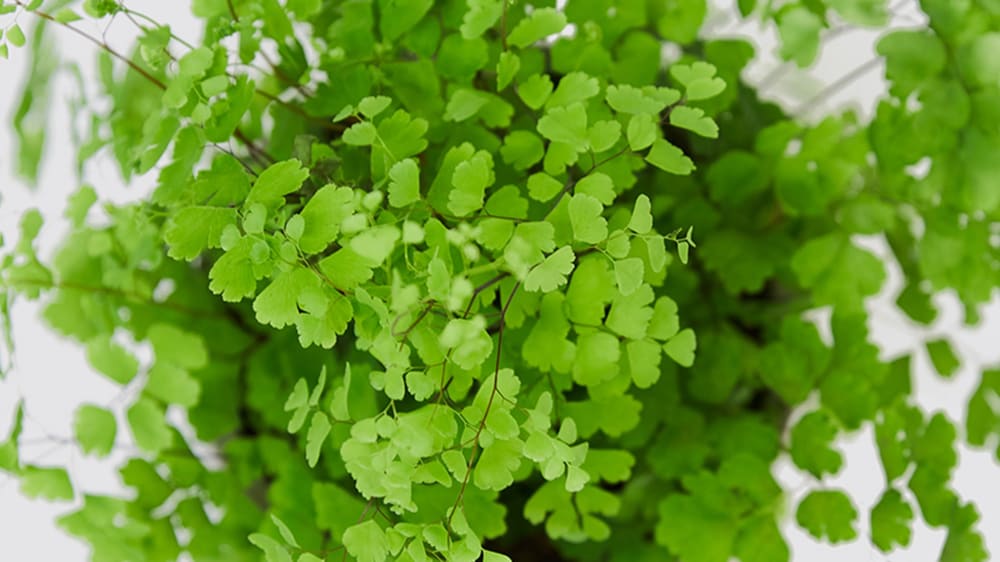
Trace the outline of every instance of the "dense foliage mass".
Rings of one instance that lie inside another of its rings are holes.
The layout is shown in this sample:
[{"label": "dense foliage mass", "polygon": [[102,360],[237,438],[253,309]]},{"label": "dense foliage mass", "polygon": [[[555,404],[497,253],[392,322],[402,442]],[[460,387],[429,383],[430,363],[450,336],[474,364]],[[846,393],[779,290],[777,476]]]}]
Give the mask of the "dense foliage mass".
[{"label": "dense foliage mass", "polygon": [[[916,323],[934,320],[933,291],[954,289],[973,324],[997,280],[1000,157],[1000,1],[921,0],[929,25],[886,34],[877,44],[891,86],[869,124],[847,111],[807,127],[756,95],[739,77],[756,50],[747,41],[701,37],[706,0],[570,0],[563,4],[499,0],[193,0],[205,32],[197,45],[116,0],[3,0],[2,55],[34,57],[25,100],[15,117],[22,175],[38,173],[48,83],[57,66],[46,37],[84,31],[86,20],[128,20],[138,36],[133,49],[121,52],[94,35],[103,94],[74,108],[90,126],[76,132],[81,167],[99,154],[113,154],[124,177],[157,173],[156,189],[138,205],[100,205],[100,187],[82,186],[67,206],[73,230],[50,264],[35,255],[41,215],[29,212],[3,255],[0,309],[10,336],[9,308],[14,299],[43,299],[51,328],[85,346],[90,364],[133,396],[123,417],[96,403],[76,412],[75,439],[86,454],[103,456],[124,440],[137,448],[120,472],[132,498],[89,495],[60,524],[91,544],[98,561],[236,560],[587,561],[782,562],[790,555],[777,523],[786,515],[819,540],[869,540],[885,553],[909,542],[914,517],[947,531],[941,561],[986,561],[974,506],[961,501],[950,487],[957,436],[982,447],[1000,432],[1000,372],[984,373],[963,428],[914,406],[909,356],[885,363],[868,339],[864,302],[886,279],[882,260],[854,243],[856,235],[883,234],[906,278],[896,303]],[[739,13],[777,27],[783,57],[808,67],[830,25],[884,26],[888,13],[884,0],[738,1]],[[860,513],[847,491],[822,486],[790,505],[770,469],[781,454],[820,481],[843,463],[836,436],[873,424],[884,469],[884,493],[870,513]],[[74,499],[74,486],[63,468],[27,464],[18,454],[22,411],[0,450],[0,469],[17,475],[29,495],[60,500]],[[941,376],[952,375],[960,363],[946,338],[926,343]],[[820,306],[833,312],[819,327],[802,314]],[[194,454],[195,442],[213,443],[221,460]],[[36,20],[30,51],[8,50],[28,42],[21,26]],[[137,360],[136,345],[152,349],[152,362]],[[870,536],[859,537],[859,518],[870,519]]]}]

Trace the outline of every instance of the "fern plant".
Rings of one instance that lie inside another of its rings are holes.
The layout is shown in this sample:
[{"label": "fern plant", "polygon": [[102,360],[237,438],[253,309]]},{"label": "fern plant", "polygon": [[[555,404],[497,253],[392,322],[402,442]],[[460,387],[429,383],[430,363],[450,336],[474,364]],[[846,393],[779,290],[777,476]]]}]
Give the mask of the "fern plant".
[{"label": "fern plant", "polygon": [[[0,56],[33,57],[33,70],[17,122],[20,173],[37,175],[44,128],[24,115],[44,115],[46,101],[30,94],[59,71],[45,38],[77,33],[92,41],[99,59],[101,95],[73,109],[90,126],[77,140],[79,165],[111,155],[125,179],[155,174],[155,188],[138,204],[102,203],[100,187],[82,186],[68,203],[72,231],[52,260],[40,259],[33,241],[43,226],[40,213],[26,213],[0,264],[0,308],[10,364],[11,302],[41,298],[51,329],[84,345],[90,365],[131,394],[124,412],[86,403],[76,412],[75,439],[83,453],[105,457],[122,440],[138,448],[119,471],[133,498],[90,495],[60,525],[93,546],[93,560],[446,561],[502,560],[781,562],[790,556],[778,522],[789,516],[818,540],[869,540],[884,553],[909,543],[913,519],[947,530],[941,561],[986,561],[975,509],[951,489],[956,441],[996,446],[1000,371],[985,372],[962,421],[915,406],[909,355],[885,362],[869,339],[864,304],[885,282],[884,262],[854,242],[856,235],[883,235],[906,278],[896,303],[917,324],[935,320],[934,291],[956,291],[972,324],[997,281],[1000,125],[1000,3],[988,0],[921,0],[927,26],[888,33],[877,42],[890,86],[870,123],[847,111],[807,126],[739,79],[756,50],[749,41],[704,39],[707,0],[566,1],[460,0],[192,0],[204,34],[196,44],[118,0],[3,0]],[[732,9],[778,28],[782,57],[808,67],[830,25],[885,26],[889,10],[882,0],[739,1]],[[776,459],[786,456],[818,481],[841,470],[837,436],[873,426],[883,467],[884,494],[869,513],[860,513],[848,491],[823,486],[792,503],[771,472]],[[35,465],[19,455],[22,408],[0,450],[0,469],[16,476],[27,494],[60,501],[77,497],[64,468]],[[86,31],[89,21],[132,25],[136,42],[122,51]],[[936,368],[948,377],[960,363],[947,339],[926,343]],[[225,461],[218,467],[193,452],[195,442],[211,443]],[[833,313],[819,328],[803,314],[824,306]],[[153,361],[140,361],[130,341],[150,344]],[[166,410],[181,412],[194,432],[187,435]]]}]

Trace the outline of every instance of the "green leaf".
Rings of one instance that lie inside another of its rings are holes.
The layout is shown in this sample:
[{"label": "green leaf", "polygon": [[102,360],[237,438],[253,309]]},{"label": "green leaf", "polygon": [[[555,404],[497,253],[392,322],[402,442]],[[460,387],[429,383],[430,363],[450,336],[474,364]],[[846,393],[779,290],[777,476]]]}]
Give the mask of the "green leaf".
[{"label": "green leaf", "polygon": [[546,111],[545,115],[538,121],[537,130],[542,136],[552,141],[563,143],[573,147],[578,152],[582,152],[589,144],[587,129],[587,115],[584,106],[580,103],[574,103],[564,107],[555,107]]},{"label": "green leaf", "polygon": [[496,552],[485,550],[483,550],[483,557],[482,562],[512,562],[511,558],[503,554]]},{"label": "green leaf", "polygon": [[389,175],[390,182],[388,187],[389,201],[390,205],[398,208],[412,204],[420,199],[419,167],[415,159],[406,159],[398,162],[390,168]]},{"label": "green leaf", "polygon": [[270,207],[280,204],[284,196],[298,190],[309,176],[309,172],[298,160],[292,159],[273,164],[262,172],[254,183],[246,199],[244,207],[248,208],[254,203],[260,203]]},{"label": "green leaf", "polygon": [[995,86],[1000,80],[1000,64],[993,55],[1000,47],[1000,32],[993,31],[979,35],[963,46],[957,61],[960,67],[972,83],[987,86]]},{"label": "green leaf", "polygon": [[[357,105],[358,110],[368,119],[372,119],[389,107],[392,100],[385,96],[366,96],[359,101]],[[393,19],[398,19],[399,13],[398,11]],[[415,2],[410,5],[416,5]]]},{"label": "green leaf", "polygon": [[951,516],[948,528],[948,534],[940,555],[940,562],[985,562],[991,557],[984,544],[983,536],[971,527],[980,518],[973,505],[967,504],[960,508],[956,507]]},{"label": "green leaf", "polygon": [[563,191],[564,187],[563,183],[547,174],[543,172],[538,172],[528,177],[527,183],[528,193],[531,198],[541,202],[545,202],[550,200],[558,194]]},{"label": "green leaf", "polygon": [[666,5],[663,14],[657,22],[657,30],[666,39],[684,45],[691,43],[695,40],[707,13],[707,2],[703,0],[680,0]]},{"label": "green leaf", "polygon": [[743,204],[752,196],[764,190],[767,186],[767,180],[766,171],[760,157],[751,153],[740,150],[734,150],[726,153],[712,163],[706,174],[706,178],[711,189],[712,199],[725,206],[737,206]]},{"label": "green leaf", "polygon": [[887,23],[888,17],[887,2],[884,0],[831,0],[828,5],[838,12],[843,19],[848,22],[863,26],[881,26]]},{"label": "green leaf", "polygon": [[944,45],[936,35],[928,31],[900,30],[888,34],[881,38],[876,45],[876,51],[885,58],[885,76],[891,83],[890,91],[896,96],[905,96],[942,71],[947,63],[947,55]]},{"label": "green leaf", "polygon": [[279,517],[272,513],[270,516],[271,520],[278,529],[281,536],[287,545],[297,548],[301,548],[293,533],[289,528]]},{"label": "green leaf", "polygon": [[620,113],[635,114],[657,114],[667,107],[667,105],[680,99],[680,93],[676,92],[676,100],[669,101],[646,95],[640,88],[628,85],[608,85],[606,92],[606,101],[611,108]]},{"label": "green leaf", "polygon": [[506,51],[500,54],[497,66],[497,91],[503,91],[512,81],[520,68],[520,59],[516,54]]},{"label": "green leaf", "polygon": [[327,416],[322,412],[316,412],[313,416],[307,436],[306,453],[307,461],[310,467],[314,467],[317,463],[324,443],[331,430],[332,426]]},{"label": "green leaf", "polygon": [[[354,203],[354,194],[351,188],[328,185],[321,188],[309,199],[302,211],[301,215],[305,222],[303,231],[298,241],[299,247],[307,254],[317,253],[326,249],[331,243],[335,241],[340,231],[341,223],[352,214]],[[390,187],[390,202],[392,196]]]},{"label": "green leaf", "polygon": [[176,404],[190,408],[197,404],[201,393],[201,386],[198,380],[193,377],[184,369],[174,364],[158,361],[149,371],[146,385],[144,389],[146,393],[167,403]]},{"label": "green leaf", "polygon": [[470,0],[467,2],[469,9],[464,15],[460,29],[463,38],[468,39],[472,39],[481,36],[486,30],[490,28],[500,19],[502,12],[502,0]]},{"label": "green leaf", "polygon": [[138,361],[132,354],[116,343],[108,336],[98,336],[87,343],[86,353],[88,362],[98,371],[118,383],[123,385],[129,383],[138,373]]},{"label": "green leaf", "polygon": [[82,19],[80,15],[68,8],[61,8],[54,16],[55,21],[62,23],[68,23]]},{"label": "green leaf", "polygon": [[632,475],[632,469],[636,462],[636,458],[629,451],[612,449],[588,449],[586,458],[583,468],[595,479],[610,483],[623,482],[627,481]]},{"label": "green leaf", "polygon": [[170,217],[164,232],[164,240],[169,246],[168,255],[175,259],[192,260],[208,248],[221,248],[221,235],[226,226],[237,224],[237,213],[235,209],[219,207],[205,207],[193,206],[183,208]]},{"label": "green leaf", "polygon": [[691,367],[694,362],[694,353],[697,345],[694,331],[688,328],[679,332],[666,342],[663,346],[665,353],[678,364],[684,367]]},{"label": "green leaf", "polygon": [[85,455],[94,455],[98,457],[105,457],[112,451],[117,431],[117,426],[114,415],[109,411],[103,408],[88,404],[82,404],[75,413],[74,428],[75,435],[81,449]]},{"label": "green leaf", "polygon": [[953,376],[961,365],[961,362],[957,356],[950,342],[944,338],[926,342],[928,353],[936,371],[943,377],[949,377]]},{"label": "green leaf", "polygon": [[726,84],[722,79],[716,76],[717,69],[714,65],[699,61],[689,65],[683,64],[675,64],[670,67],[670,75],[685,87],[685,96],[688,102],[706,99],[716,96],[725,90]]},{"label": "green leaf", "polygon": [[592,150],[597,153],[604,152],[611,149],[617,143],[621,136],[621,126],[619,122],[610,120],[603,120],[594,123],[590,128],[588,132],[588,137]]},{"label": "green leaf", "polygon": [[857,517],[857,513],[851,501],[841,490],[816,490],[811,492],[800,502],[796,512],[796,522],[817,539],[827,538],[831,543],[838,543],[854,539],[858,535],[853,525]]},{"label": "green leaf", "polygon": [[498,491],[508,487],[513,483],[513,473],[521,465],[520,442],[512,440],[495,441],[491,446],[485,448],[474,469],[472,482],[476,487],[486,490]]},{"label": "green leaf", "polygon": [[695,168],[694,164],[680,149],[663,139],[657,139],[653,144],[646,157],[646,160],[657,167],[667,172],[679,175],[689,175]]},{"label": "green leaf", "polygon": [[451,350],[450,360],[463,369],[471,370],[482,364],[494,349],[492,339],[486,331],[485,321],[480,316],[472,319],[452,319],[441,332],[439,340],[443,348]]},{"label": "green leaf", "polygon": [[790,265],[803,286],[812,289],[814,302],[821,305],[829,304],[843,310],[859,310],[865,297],[874,294],[880,289],[885,278],[885,272],[879,259],[866,251],[858,248],[845,236],[834,233],[807,241],[792,257]]},{"label": "green leaf", "polygon": [[257,321],[263,324],[267,324],[279,329],[296,322],[299,315],[299,309],[298,302],[300,294],[319,290],[319,281],[313,273],[303,267],[299,267],[280,274],[254,299],[253,307]]},{"label": "green leaf", "polygon": [[882,496],[878,503],[872,508],[870,520],[872,542],[882,551],[887,553],[894,549],[896,545],[900,547],[907,547],[910,542],[913,511],[910,505],[897,490],[890,488]]},{"label": "green leaf", "polygon": [[965,422],[967,439],[971,445],[982,446],[991,434],[1000,434],[1000,408],[994,408],[995,400],[1000,398],[1000,370],[987,370],[982,373],[981,382],[969,401]]},{"label": "green leaf", "polygon": [[163,411],[152,399],[143,397],[129,408],[126,416],[136,443],[140,448],[152,453],[156,453],[171,446],[173,442],[173,434],[166,422]]},{"label": "green leaf", "polygon": [[178,75],[183,78],[196,78],[200,77],[208,70],[211,65],[214,54],[211,48],[206,46],[202,46],[189,51],[178,60]]},{"label": "green leaf", "polygon": [[470,159],[459,163],[455,168],[451,183],[454,188],[449,194],[448,209],[459,216],[467,215],[483,207],[486,188],[492,185],[495,180],[492,157],[487,151],[479,151]]},{"label": "green leaf", "polygon": [[813,324],[791,317],[787,317],[782,323],[780,340],[770,343],[762,350],[759,358],[760,366],[759,370],[762,381],[782,398],[788,404],[795,405],[805,400],[813,389],[817,380],[829,366],[831,355],[830,349],[823,343],[817,330]]},{"label": "green leaf", "polygon": [[550,35],[560,32],[567,24],[566,16],[561,12],[552,8],[541,8],[535,10],[516,25],[509,33],[506,42],[519,48],[523,48]]},{"label": "green leaf", "polygon": [[20,26],[16,23],[7,28],[6,35],[7,42],[16,47],[23,47],[26,42],[25,36]]},{"label": "green leaf", "polygon": [[784,538],[778,528],[774,517],[769,514],[753,518],[743,525],[735,541],[734,548],[734,554],[739,557],[741,562],[788,562],[790,558],[790,552]]},{"label": "green leaf", "polygon": [[651,213],[651,203],[649,197],[644,194],[640,194],[636,199],[628,226],[629,229],[639,234],[646,234],[652,229],[653,219]]},{"label": "green leaf", "polygon": [[382,562],[387,559],[389,552],[389,543],[385,533],[374,520],[370,520],[352,526],[345,531],[342,538],[342,542],[346,550],[359,562]]},{"label": "green leaf", "polygon": [[80,227],[85,223],[88,213],[98,198],[95,189],[88,185],[82,186],[69,197],[64,215],[74,227]]},{"label": "green leaf", "polygon": [[371,262],[367,259],[348,247],[339,250],[319,262],[318,267],[325,277],[338,288],[344,290],[351,290],[372,277]]},{"label": "green leaf", "polygon": [[526,291],[548,293],[563,285],[567,282],[567,277],[574,267],[575,255],[569,246],[563,246],[550,255],[543,261],[530,270],[524,280],[524,287]]},{"label": "green leaf", "polygon": [[679,106],[670,111],[670,121],[672,125],[691,131],[701,136],[709,138],[718,138],[718,127],[712,118],[705,116],[703,109],[684,106]]},{"label": "green leaf", "polygon": [[659,129],[654,118],[647,114],[638,114],[631,117],[627,128],[627,136],[630,149],[634,151],[639,151],[653,144],[658,139]]},{"label": "green leaf", "polygon": [[395,249],[401,235],[400,230],[392,225],[379,225],[364,230],[350,241],[349,247],[356,255],[361,257],[369,267],[376,267],[385,262]]},{"label": "green leaf", "polygon": [[451,121],[462,122],[475,116],[489,102],[490,98],[483,93],[477,90],[465,88],[454,91],[447,104],[444,116],[445,121]]},{"label": "green leaf", "polygon": [[630,295],[640,287],[642,283],[645,269],[641,258],[624,258],[626,259],[615,260],[614,265],[615,278],[619,292],[623,295]]},{"label": "green leaf", "polygon": [[544,155],[544,146],[542,140],[534,133],[524,130],[516,130],[507,135],[504,139],[504,143],[500,150],[503,161],[518,170],[525,170],[531,167],[542,159]]},{"label": "green leaf", "polygon": [[203,338],[195,333],[185,331],[171,324],[157,323],[149,327],[147,334],[157,360],[171,363],[181,367],[194,370],[204,368],[208,363],[208,353]]},{"label": "green leaf", "polygon": [[663,296],[657,299],[654,308],[654,313],[647,331],[647,335],[652,338],[663,341],[672,338],[679,330],[678,306],[671,298]]},{"label": "green leaf", "polygon": [[378,133],[374,124],[370,122],[361,122],[353,125],[344,132],[341,138],[347,145],[362,146],[369,146],[373,144]]},{"label": "green leaf", "polygon": [[575,192],[590,195],[599,200],[603,205],[608,206],[614,202],[616,195],[612,179],[606,174],[599,172],[594,172],[577,181],[574,187]]},{"label": "green leaf", "polygon": [[617,296],[614,300],[605,323],[607,327],[616,333],[632,340],[640,340],[646,336],[648,325],[654,312],[651,305],[654,299],[653,291],[649,285],[641,285],[638,289],[627,295]]},{"label": "green leaf", "polygon": [[19,474],[21,493],[30,498],[39,498],[52,501],[71,501],[74,497],[74,491],[68,474],[65,469],[33,466],[25,466]]},{"label": "green leaf", "polygon": [[566,471],[566,478],[565,487],[566,491],[573,493],[580,492],[590,480],[590,475],[583,469],[577,466],[572,465],[568,465]]},{"label": "green leaf", "polygon": [[730,516],[715,511],[704,506],[691,496],[680,494],[671,494],[658,505],[659,521],[655,528],[655,540],[686,562],[728,562],[738,530],[737,521]]},{"label": "green leaf", "polygon": [[816,410],[805,415],[796,424],[791,433],[791,451],[792,459],[798,467],[809,472],[819,480],[826,474],[836,474],[842,466],[842,458],[839,452],[832,447],[838,432],[835,422],[829,413],[824,410]]},{"label": "green leaf", "polygon": [[264,552],[266,562],[292,562],[292,559],[285,546],[269,536],[259,533],[253,533],[248,536],[249,541]]},{"label": "green leaf", "polygon": [[517,92],[522,101],[530,108],[534,110],[540,109],[548,99],[551,94],[553,89],[553,85],[550,78],[547,74],[534,74],[523,81],[518,85]]},{"label": "green leaf", "polygon": [[612,379],[618,374],[618,364],[621,353],[620,344],[617,337],[607,332],[591,332],[579,336],[577,342],[577,355],[573,367],[573,380],[580,385],[589,386],[595,386]]},{"label": "green leaf", "polygon": [[606,239],[608,235],[607,222],[602,216],[603,207],[597,199],[589,195],[583,194],[575,194],[570,200],[568,206],[569,217],[575,240],[590,244],[596,244]]},{"label": "green leaf", "polygon": [[555,90],[545,103],[547,109],[560,106],[567,106],[579,102],[584,102],[600,93],[600,85],[598,80],[583,72],[570,72],[561,78]]},{"label": "green leaf", "polygon": [[799,4],[781,12],[777,19],[778,23],[778,30],[781,41],[780,56],[786,60],[792,60],[800,67],[808,67],[815,59],[819,49],[819,35],[822,28],[822,22],[818,16],[803,5]]}]

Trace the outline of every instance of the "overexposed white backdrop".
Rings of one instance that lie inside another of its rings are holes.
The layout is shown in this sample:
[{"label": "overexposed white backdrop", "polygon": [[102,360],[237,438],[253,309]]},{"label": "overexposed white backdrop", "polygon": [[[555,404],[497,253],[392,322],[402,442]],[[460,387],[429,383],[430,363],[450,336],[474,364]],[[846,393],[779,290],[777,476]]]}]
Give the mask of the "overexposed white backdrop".
[{"label": "overexposed white backdrop", "polygon": [[[17,353],[15,370],[0,385],[0,437],[7,434],[17,400],[25,399],[27,414],[22,448],[26,462],[68,466],[77,491],[125,494],[115,470],[126,456],[121,452],[101,461],[85,457],[72,444],[72,417],[80,403],[112,404],[119,416],[128,403],[117,386],[91,371],[80,347],[55,335],[42,324],[39,304],[21,300],[13,310]],[[961,326],[961,308],[952,294],[944,293],[934,298],[942,313],[931,327],[914,326],[892,304],[901,287],[899,267],[892,261],[882,240],[876,236],[857,240],[886,259],[890,277],[880,294],[869,301],[872,337],[887,358],[914,352],[916,401],[927,412],[942,411],[961,427],[967,402],[982,369],[1000,364],[1000,303],[996,297],[982,313],[983,321],[975,327]],[[16,239],[18,218],[29,208],[39,208],[47,221],[38,242],[43,256],[49,257],[68,230],[62,215],[67,197],[85,181],[95,187],[102,201],[120,202],[138,199],[149,193],[156,171],[125,186],[108,157],[102,155],[87,166],[82,180],[75,175],[75,151],[68,132],[72,119],[65,100],[80,95],[75,82],[64,76],[53,82],[52,114],[42,171],[37,188],[32,189],[15,177],[15,146],[9,124],[27,68],[27,52],[14,50],[9,61],[0,62],[0,230],[9,243]],[[734,0],[714,0],[715,9],[706,28],[706,36],[749,37],[758,45],[757,58],[746,71],[743,78],[760,86],[765,98],[776,99],[807,122],[844,107],[854,107],[862,116],[870,116],[876,99],[885,91],[882,65],[874,53],[874,43],[883,32],[845,27],[827,34],[819,62],[806,72],[777,60],[774,28],[738,19]],[[790,515],[782,525],[791,541],[794,562],[878,561],[927,562],[937,560],[945,534],[917,522],[909,548],[884,556],[867,541],[867,512],[884,489],[884,481],[870,426],[839,440],[846,462],[840,474],[818,482],[783,459],[774,466],[777,476],[788,491],[789,514],[798,499],[817,486],[836,486],[848,489],[860,513],[861,541],[836,546],[818,542],[799,530]],[[90,548],[58,530],[54,519],[80,503],[34,501],[21,495],[16,481],[0,473],[0,560],[12,562],[88,561]],[[983,515],[979,525],[990,551],[1000,555],[1000,471],[993,452],[960,447],[954,485],[965,500],[975,500]],[[187,2],[132,0],[126,4],[172,26],[176,34],[193,42],[201,38]],[[960,373],[946,381],[935,374],[923,348],[923,341],[944,335],[952,339],[964,361]],[[94,77],[95,46],[64,30],[52,29],[61,57],[78,63],[86,76]],[[135,29],[120,18],[108,27],[86,22],[76,24],[96,37],[105,34],[112,44],[127,47]],[[892,27],[919,26],[926,20],[913,0],[891,1]],[[120,430],[117,442],[127,444],[131,436]],[[30,23],[30,14],[22,14],[21,24]]]}]

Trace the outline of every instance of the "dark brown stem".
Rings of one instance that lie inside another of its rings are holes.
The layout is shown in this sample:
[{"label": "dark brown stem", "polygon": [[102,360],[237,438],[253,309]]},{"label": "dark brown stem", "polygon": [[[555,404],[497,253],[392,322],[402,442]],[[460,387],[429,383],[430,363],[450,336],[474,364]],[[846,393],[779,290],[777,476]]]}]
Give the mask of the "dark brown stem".
[{"label": "dark brown stem", "polygon": [[473,449],[468,461],[465,474],[456,499],[449,512],[446,522],[446,527],[450,529],[452,520],[455,512],[462,503],[467,486],[470,479],[473,465],[475,461],[481,435],[498,390],[498,384],[502,347],[504,331],[505,317],[510,305],[520,286],[519,280],[512,289],[501,311],[499,331],[498,332],[495,365],[491,391],[472,443]]},{"label": "dark brown stem", "polygon": [[501,281],[511,274],[508,272],[503,272],[498,274],[494,277],[475,288],[473,294],[470,298],[469,302],[461,318],[467,318],[475,301],[481,293],[496,283]]},{"label": "dark brown stem", "polygon": [[[54,23],[68,29],[102,49],[113,57],[123,62],[159,89],[166,90],[166,84],[148,71],[140,66],[133,60],[120,53],[104,41],[90,35],[69,23],[60,21],[51,15],[42,11],[31,9],[21,0],[15,0],[16,5],[40,18]],[[262,158],[270,162],[275,162],[274,158],[261,148],[257,147],[241,129],[237,128],[234,135],[240,142],[246,145],[251,155],[260,163]]]},{"label": "dark brown stem", "polygon": [[508,0],[501,0],[502,4],[502,11],[501,16],[500,31],[502,47],[503,51],[507,51],[508,47],[507,40],[507,22]]}]

